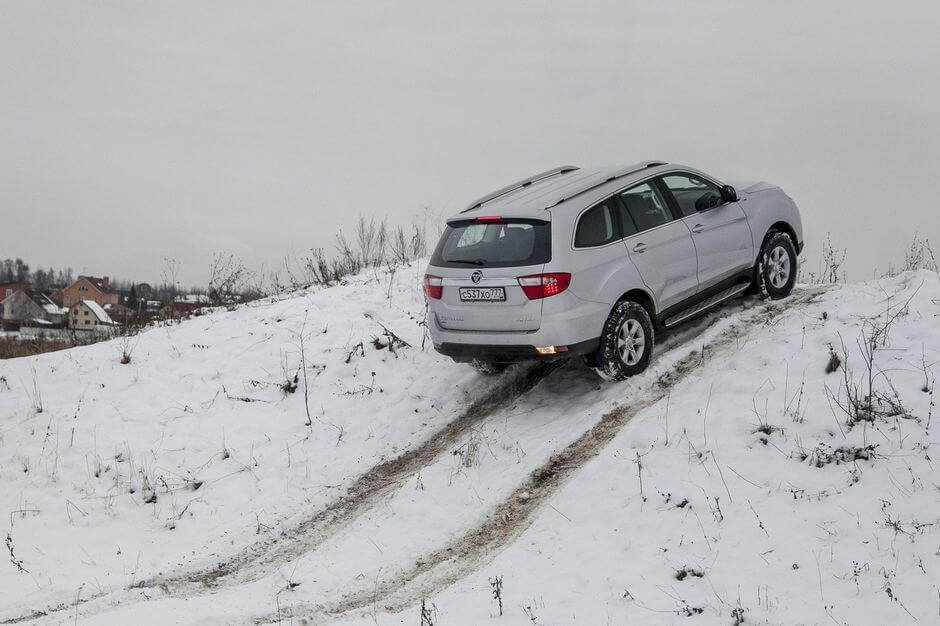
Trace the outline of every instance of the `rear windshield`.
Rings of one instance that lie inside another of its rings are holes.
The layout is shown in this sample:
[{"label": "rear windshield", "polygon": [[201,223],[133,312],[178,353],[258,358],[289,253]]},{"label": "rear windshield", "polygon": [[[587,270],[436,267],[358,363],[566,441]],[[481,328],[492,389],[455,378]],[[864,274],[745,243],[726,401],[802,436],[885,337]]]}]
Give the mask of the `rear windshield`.
[{"label": "rear windshield", "polygon": [[506,267],[534,265],[547,263],[551,258],[550,223],[533,220],[512,220],[482,223],[469,220],[465,222],[455,222],[448,224],[432,257],[431,264],[440,267]]}]

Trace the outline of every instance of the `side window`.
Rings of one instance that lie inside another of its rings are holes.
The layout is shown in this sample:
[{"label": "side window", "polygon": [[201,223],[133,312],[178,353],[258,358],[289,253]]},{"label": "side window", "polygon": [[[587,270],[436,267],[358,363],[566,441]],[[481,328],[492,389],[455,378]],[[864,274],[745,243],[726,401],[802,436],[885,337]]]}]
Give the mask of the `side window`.
[{"label": "side window", "polygon": [[575,235],[575,247],[591,247],[603,245],[619,238],[617,224],[612,201],[608,199],[593,207],[582,214],[578,222]]},{"label": "side window", "polygon": [[670,174],[661,178],[678,204],[683,217],[689,216],[699,211],[708,209],[721,204],[721,193],[718,186],[708,181],[689,174]]},{"label": "side window", "polygon": [[620,198],[626,213],[624,217],[625,229],[630,234],[647,230],[667,223],[673,219],[664,199],[657,189],[650,184],[644,183],[620,193]]}]

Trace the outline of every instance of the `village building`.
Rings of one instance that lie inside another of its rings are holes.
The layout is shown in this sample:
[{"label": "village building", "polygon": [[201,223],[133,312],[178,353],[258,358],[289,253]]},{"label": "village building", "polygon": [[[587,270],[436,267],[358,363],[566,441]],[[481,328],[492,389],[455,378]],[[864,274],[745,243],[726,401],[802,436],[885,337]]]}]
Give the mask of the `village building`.
[{"label": "village building", "polygon": [[122,304],[107,304],[102,307],[112,320],[119,323],[126,324],[131,321],[137,316],[138,312]]},{"label": "village building", "polygon": [[165,305],[160,309],[161,316],[166,319],[181,317],[195,312],[204,307],[209,306],[210,302],[209,297],[205,294],[186,294],[176,296],[172,302]]},{"label": "village building", "polygon": [[79,276],[77,280],[62,291],[62,306],[70,309],[76,304],[83,301],[93,301],[101,307],[110,304],[115,305],[120,303],[120,293],[110,288],[110,280],[108,276],[101,277],[85,276]]},{"label": "village building", "polygon": [[48,295],[27,288],[18,290],[12,294],[2,299],[0,303],[0,311],[2,311],[2,322],[4,330],[14,331],[23,326],[40,326],[44,327],[65,326],[68,310],[58,306]]},{"label": "village building", "polygon": [[26,283],[18,281],[11,282],[0,282],[0,303],[6,298],[12,295],[16,292],[27,287]]},{"label": "village building", "polygon": [[113,328],[115,324],[103,307],[93,300],[82,300],[72,305],[70,309],[68,325],[72,330],[103,331],[107,331]]}]

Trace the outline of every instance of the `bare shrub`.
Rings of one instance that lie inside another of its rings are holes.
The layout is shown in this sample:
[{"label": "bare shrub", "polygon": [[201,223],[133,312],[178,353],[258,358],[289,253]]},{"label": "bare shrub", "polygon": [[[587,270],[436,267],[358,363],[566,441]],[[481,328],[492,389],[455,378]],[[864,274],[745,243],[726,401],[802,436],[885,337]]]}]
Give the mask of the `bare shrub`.
[{"label": "bare shrub", "polygon": [[[846,416],[846,423],[850,428],[859,422],[874,422],[877,418],[912,417],[904,406],[898,393],[885,373],[875,368],[874,357],[877,343],[872,339],[872,335],[863,330],[857,342],[863,361],[863,371],[858,381],[846,363],[843,368],[843,380],[840,388],[835,394],[826,386],[827,395]],[[878,379],[882,380],[887,389],[879,389],[875,384]]]},{"label": "bare shrub", "polygon": [[[820,282],[835,284],[839,282],[839,274],[841,267],[845,260],[847,252],[845,248],[839,250],[833,247],[831,240],[831,236],[828,232],[826,238],[823,244],[822,258],[822,262],[820,274]],[[845,278],[843,274],[843,282]]]},{"label": "bare shrub", "polygon": [[872,444],[865,446],[842,446],[835,448],[824,443],[819,443],[810,456],[810,463],[817,468],[821,468],[832,463],[839,464],[852,463],[859,460],[873,460],[876,455],[877,444]]},{"label": "bare shrub", "polygon": [[386,326],[367,313],[365,317],[373,321],[383,329],[382,337],[374,336],[371,342],[373,346],[376,350],[387,350],[397,357],[399,349],[412,347],[409,343],[400,337]]},{"label": "bare shrub", "polygon": [[452,455],[459,458],[461,466],[465,468],[470,468],[478,465],[480,458],[481,448],[484,442],[483,434],[474,428],[469,437],[459,446],[452,451]]},{"label": "bare shrub", "polygon": [[829,358],[825,369],[825,373],[829,374],[835,372],[841,367],[842,361],[838,354],[835,350],[831,344],[829,344]]},{"label": "bare shrub", "polygon": [[119,361],[122,364],[128,364],[131,362],[131,358],[133,351],[136,346],[136,342],[132,343],[130,334],[124,334],[121,338],[119,345],[120,346],[121,354]]},{"label": "bare shrub", "polygon": [[330,285],[338,282],[348,275],[358,272],[361,268],[356,264],[351,249],[344,240],[338,242],[339,255],[333,258],[328,258],[323,248],[313,248],[306,257],[294,257],[288,256],[285,260],[285,268],[290,287],[294,289],[304,288],[315,285]]},{"label": "bare shrub", "polygon": [[914,271],[923,269],[935,272],[940,276],[936,259],[930,244],[929,239],[921,239],[919,235],[915,235],[912,242],[907,250],[903,264],[898,267],[890,265],[886,276],[892,277],[906,271]]},{"label": "bare shrub", "polygon": [[215,306],[227,305],[254,300],[264,296],[264,290],[258,275],[248,269],[240,259],[233,254],[216,253],[210,265],[210,276],[208,286],[208,297],[211,304]]},{"label": "bare shrub", "polygon": [[41,414],[43,411],[43,407],[42,396],[37,372],[34,367],[31,367],[32,390],[27,389],[27,394],[30,400],[33,411],[37,414]]},{"label": "bare shrub", "polygon": [[681,581],[685,580],[689,576],[698,577],[700,578],[705,576],[704,572],[702,570],[686,566],[684,566],[675,572],[675,576],[676,580]]},{"label": "bare shrub", "polygon": [[413,224],[410,230],[406,231],[403,227],[399,226],[395,228],[390,244],[391,261],[403,265],[427,254],[426,231],[426,227],[422,224]]},{"label": "bare shrub", "polygon": [[[800,280],[812,284],[836,284],[840,282],[840,275],[842,281],[845,282],[845,275],[840,271],[846,257],[847,249],[836,249],[833,245],[831,239],[831,234],[827,233],[822,249],[818,271],[814,272],[806,272],[805,276],[801,276]],[[801,267],[800,271],[801,275],[803,271]]]},{"label": "bare shrub", "polygon": [[9,553],[10,561],[16,568],[19,573],[24,573],[28,574],[29,572],[23,565],[24,561],[15,555],[12,533],[8,532],[5,540],[5,544]]},{"label": "bare shrub", "polygon": [[376,222],[373,217],[366,221],[365,217],[360,216],[356,231],[356,236],[359,250],[358,251],[360,262],[363,267],[374,267],[381,266],[385,261],[388,244],[388,229],[387,220]]},{"label": "bare shrub", "polygon": [[335,253],[331,258],[323,248],[312,248],[306,256],[289,255],[285,259],[284,268],[289,286],[294,289],[316,285],[323,286],[334,284],[349,276],[357,274],[366,269],[384,267],[391,271],[399,266],[406,265],[427,254],[427,214],[423,220],[415,220],[409,228],[401,226],[390,227],[387,220],[377,221],[373,218],[359,217],[352,239],[342,231],[337,234],[335,240]]},{"label": "bare shrub", "polygon": [[434,621],[437,615],[437,611],[436,606],[432,603],[429,607],[423,598],[420,609],[420,626],[434,626],[435,622]]},{"label": "bare shrub", "polygon": [[499,610],[499,615],[503,616],[503,600],[502,596],[503,582],[503,576],[496,576],[488,581],[490,585],[493,598],[497,601]]}]

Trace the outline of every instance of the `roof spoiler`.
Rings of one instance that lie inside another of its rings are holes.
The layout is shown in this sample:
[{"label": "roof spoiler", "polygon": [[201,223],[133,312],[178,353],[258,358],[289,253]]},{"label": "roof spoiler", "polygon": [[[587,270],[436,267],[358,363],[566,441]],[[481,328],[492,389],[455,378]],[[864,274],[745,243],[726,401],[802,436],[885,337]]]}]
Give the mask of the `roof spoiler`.
[{"label": "roof spoiler", "polygon": [[579,169],[577,166],[567,165],[554,168],[529,177],[495,191],[476,200],[460,212],[465,213],[478,208],[484,204],[505,195],[526,187],[534,183],[551,177],[565,174]]},{"label": "roof spoiler", "polygon": [[546,209],[556,206],[576,196],[606,184],[619,178],[642,171],[649,168],[667,165],[666,161],[653,160],[649,160],[622,168],[611,173],[607,178],[602,181],[581,189],[576,190],[568,196],[563,197],[550,206],[546,207]]}]

